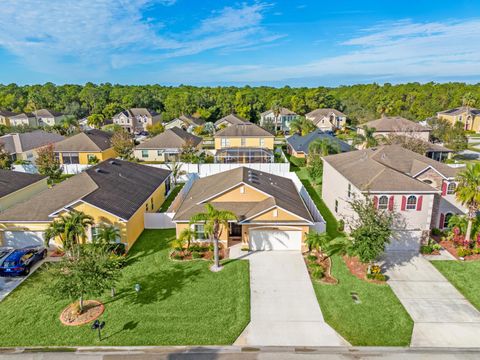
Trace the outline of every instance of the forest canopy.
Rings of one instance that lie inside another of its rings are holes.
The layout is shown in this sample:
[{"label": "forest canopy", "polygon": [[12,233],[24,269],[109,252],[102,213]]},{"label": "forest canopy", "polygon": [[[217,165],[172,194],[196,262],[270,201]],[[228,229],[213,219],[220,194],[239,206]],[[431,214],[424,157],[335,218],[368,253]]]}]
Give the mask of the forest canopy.
[{"label": "forest canopy", "polygon": [[47,108],[80,118],[93,114],[101,114],[107,119],[124,109],[134,107],[146,107],[163,114],[163,119],[167,121],[182,114],[194,114],[210,121],[214,121],[230,113],[235,112],[252,121],[258,121],[259,114],[277,103],[302,115],[317,108],[335,108],[345,113],[353,124],[359,124],[379,117],[382,113],[401,116],[418,121],[435,116],[436,112],[462,105],[462,97],[467,93],[471,93],[476,99],[480,99],[480,85],[470,85],[462,83],[428,83],[387,84],[381,85],[375,84],[344,86],[334,88],[320,87],[315,88],[234,87],[204,87],[186,86],[170,87],[158,85],[120,85],[88,83],[84,85],[56,85],[50,82],[42,85],[31,85],[19,86],[15,84],[0,85],[0,109],[18,112],[26,112],[42,108]]}]

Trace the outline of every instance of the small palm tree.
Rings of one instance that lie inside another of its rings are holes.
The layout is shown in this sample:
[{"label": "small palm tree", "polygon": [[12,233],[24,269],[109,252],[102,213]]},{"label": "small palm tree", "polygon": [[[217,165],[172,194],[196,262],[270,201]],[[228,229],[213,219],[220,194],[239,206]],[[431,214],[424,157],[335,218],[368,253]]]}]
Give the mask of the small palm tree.
[{"label": "small palm tree", "polygon": [[340,148],[339,143],[326,138],[322,139],[317,139],[310,143],[308,148],[309,152],[309,154],[317,154],[322,156],[326,156],[332,154],[336,154],[340,153]]},{"label": "small palm tree", "polygon": [[236,216],[233,212],[225,210],[219,210],[210,204],[205,204],[205,212],[194,214],[190,220],[190,224],[201,223],[205,223],[205,232],[212,238],[214,245],[214,264],[211,269],[213,271],[218,271],[222,269],[219,260],[219,239],[224,228],[228,228],[228,222],[237,220]]},{"label": "small palm tree", "polygon": [[[467,92],[462,99],[462,103],[465,108],[466,106],[466,113],[465,126],[465,130],[468,130],[467,125],[467,120],[470,115],[471,109],[471,108],[475,106],[476,100],[476,99],[472,93],[471,92]],[[474,123],[470,124],[470,128],[473,129],[473,124]]]},{"label": "small palm tree", "polygon": [[313,231],[307,234],[305,242],[308,247],[310,252],[314,249],[320,255],[321,259],[325,259],[332,256],[332,255],[345,253],[350,243],[347,238],[342,237],[338,237],[333,239],[327,232],[319,233]]},{"label": "small palm tree", "polygon": [[472,226],[473,222],[476,218],[478,212],[480,208],[480,164],[476,163],[477,164],[468,164],[465,170],[461,171],[457,176],[458,185],[455,193],[458,201],[467,208],[467,215],[468,223],[465,238],[466,242],[471,240]]},{"label": "small palm tree", "polygon": [[71,115],[67,115],[61,122],[61,126],[64,128],[67,133],[67,134],[75,131],[79,131],[80,127],[79,128],[79,124],[75,117]]},{"label": "small palm tree", "polygon": [[103,244],[108,244],[115,243],[120,236],[120,231],[116,226],[112,225],[102,225],[97,229],[97,233],[95,237],[94,241]]},{"label": "small palm tree", "polygon": [[70,251],[74,246],[84,241],[86,237],[86,229],[93,224],[93,218],[80,211],[73,210],[66,215],[59,216],[59,219],[55,220],[50,224],[45,233],[45,240],[47,244],[52,238],[58,237],[62,243],[63,246],[66,251]]},{"label": "small palm tree", "polygon": [[178,162],[175,161],[167,165],[169,169],[172,173],[172,177],[174,185],[177,185],[178,179],[178,178],[186,172],[182,171],[182,164]]},{"label": "small palm tree", "polygon": [[190,227],[181,231],[180,235],[179,236],[179,241],[180,241],[187,244],[187,250],[189,249],[192,241],[195,240],[196,236],[196,234],[194,230]]},{"label": "small palm tree", "polygon": [[391,112],[393,107],[391,102],[384,98],[379,103],[377,107],[377,111],[383,119],[386,115],[387,114]]}]

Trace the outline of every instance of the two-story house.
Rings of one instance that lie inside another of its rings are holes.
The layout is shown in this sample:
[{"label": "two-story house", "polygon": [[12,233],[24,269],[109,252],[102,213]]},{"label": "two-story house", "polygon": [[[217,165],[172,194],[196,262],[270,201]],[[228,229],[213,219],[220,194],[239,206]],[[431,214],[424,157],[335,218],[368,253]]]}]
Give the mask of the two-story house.
[{"label": "two-story house", "polygon": [[323,108],[321,109],[317,109],[310,112],[305,115],[306,119],[311,121],[316,127],[324,131],[334,131],[345,127],[347,118],[345,114],[335,109],[327,108]]},{"label": "two-story house", "polygon": [[270,163],[274,162],[274,135],[261,127],[250,122],[246,122],[239,124],[231,125],[217,132],[214,136],[215,150],[215,162],[220,163]]},{"label": "two-story house", "polygon": [[34,162],[37,157],[37,150],[49,144],[54,144],[65,139],[66,138],[55,133],[51,133],[40,130],[35,130],[35,131],[24,133],[11,133],[0,137],[0,142],[3,146],[5,151],[10,154],[12,161],[19,160]]},{"label": "two-story house", "polygon": [[458,170],[447,165],[436,161],[396,145],[388,145],[324,157],[322,196],[325,203],[330,210],[337,218],[344,219],[347,225],[356,217],[351,207],[351,200],[365,196],[371,196],[375,205],[378,209],[395,212],[394,236],[388,250],[419,250],[421,240],[427,237],[431,228],[443,228],[451,215],[456,214],[462,214],[466,211],[455,199],[454,193],[456,184],[455,179]]},{"label": "two-story house", "polygon": [[10,117],[10,126],[26,126],[35,127],[52,126],[60,124],[65,117],[62,113],[47,109],[41,109],[36,111],[23,113],[11,116]]},{"label": "two-story house", "polygon": [[281,107],[278,112],[278,113],[272,109],[266,111],[261,113],[260,120],[260,126],[275,129],[275,131],[290,131],[290,123],[294,120],[298,118],[298,115],[294,112],[287,108]]},{"label": "two-story house", "polygon": [[460,107],[443,111],[437,113],[437,118],[446,120],[453,125],[458,122],[462,123],[465,130],[480,132],[480,109],[463,106]]},{"label": "two-story house", "polygon": [[156,113],[155,111],[144,108],[130,108],[132,109],[125,110],[117,114],[113,118],[113,123],[119,125],[125,130],[130,133],[137,133],[147,131],[147,127],[153,125],[162,121],[161,114]]}]

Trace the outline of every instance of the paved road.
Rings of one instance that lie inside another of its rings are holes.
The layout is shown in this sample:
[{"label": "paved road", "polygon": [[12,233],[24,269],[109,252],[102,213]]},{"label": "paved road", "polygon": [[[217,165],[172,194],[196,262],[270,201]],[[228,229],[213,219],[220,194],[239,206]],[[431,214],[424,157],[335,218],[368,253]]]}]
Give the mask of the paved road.
[{"label": "paved road", "polygon": [[0,360],[125,360],[259,360],[312,360],[316,359],[341,360],[377,360],[381,359],[394,360],[401,360],[405,359],[420,360],[429,359],[440,360],[461,359],[472,360],[480,358],[480,350],[456,349],[419,349],[397,348],[299,348],[276,348],[244,349],[237,347],[216,347],[204,348],[200,347],[182,348],[167,348],[158,347],[145,349],[138,348],[134,349],[88,350],[81,350],[75,353],[38,353],[0,354]]},{"label": "paved road", "polygon": [[414,326],[411,343],[412,347],[480,347],[480,314],[451,283],[446,280],[443,276],[430,262],[420,255],[411,253],[397,253],[391,252],[386,255],[384,266],[389,279],[389,284],[414,321]]},{"label": "paved road", "polygon": [[250,262],[251,312],[251,321],[243,333],[237,340],[235,345],[266,346],[337,346],[348,345],[324,320],[303,259],[300,253],[295,251],[261,251],[252,253],[246,257]]}]

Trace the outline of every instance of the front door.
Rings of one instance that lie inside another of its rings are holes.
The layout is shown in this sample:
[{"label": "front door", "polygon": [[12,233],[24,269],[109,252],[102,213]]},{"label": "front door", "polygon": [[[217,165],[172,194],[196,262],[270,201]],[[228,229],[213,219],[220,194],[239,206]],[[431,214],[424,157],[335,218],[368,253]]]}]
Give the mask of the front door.
[{"label": "front door", "polygon": [[236,223],[230,223],[230,226],[229,237],[241,237],[242,233],[242,226]]}]

